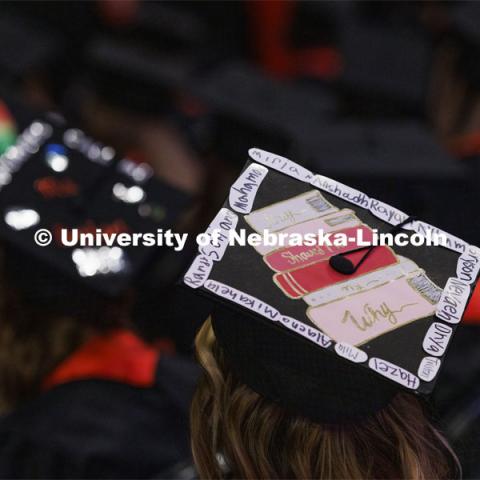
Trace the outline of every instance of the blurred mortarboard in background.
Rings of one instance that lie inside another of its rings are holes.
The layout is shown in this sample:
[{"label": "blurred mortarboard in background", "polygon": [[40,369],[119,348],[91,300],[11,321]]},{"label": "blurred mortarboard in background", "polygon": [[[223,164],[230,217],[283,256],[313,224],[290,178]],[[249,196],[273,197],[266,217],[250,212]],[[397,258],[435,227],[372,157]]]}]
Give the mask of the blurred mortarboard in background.
[{"label": "blurred mortarboard in background", "polygon": [[236,57],[246,49],[244,44],[247,36],[245,6],[242,2],[222,2],[207,0],[201,3],[194,1],[188,1],[178,2],[174,0],[168,0],[159,2],[140,2],[136,17],[130,28],[131,33],[138,39],[148,42],[160,50],[180,53],[193,50],[200,56],[219,59]]},{"label": "blurred mortarboard in background", "polygon": [[110,103],[143,113],[160,114],[171,113],[175,99],[175,93],[187,88],[190,80],[199,63],[198,59],[189,54],[180,55],[148,49],[133,42],[127,42],[106,37],[97,37],[87,46],[86,57],[89,82],[99,96]]},{"label": "blurred mortarboard in background", "polygon": [[17,133],[20,133],[32,123],[34,119],[42,115],[43,112],[26,105],[25,101],[21,99],[19,95],[7,87],[0,87],[0,99],[4,104],[9,116],[13,119]]},{"label": "blurred mortarboard in background", "polygon": [[[381,120],[358,121],[350,120],[316,124],[312,122],[299,132],[297,136],[299,158],[311,169],[356,187],[415,215],[427,218],[436,225],[459,233],[471,242],[478,241],[475,231],[475,227],[470,220],[474,203],[474,190],[465,189],[465,183],[468,179],[468,170],[445,150],[441,146],[427,127],[419,121],[396,120],[387,119]],[[451,208],[452,196],[463,203],[464,208],[460,209]]]},{"label": "blurred mortarboard in background", "polygon": [[0,83],[5,84],[13,84],[27,74],[37,70],[44,70],[53,64],[64,52],[61,39],[57,32],[48,29],[40,23],[26,17],[3,12],[0,16],[0,42],[3,46],[0,52]]},{"label": "blurred mortarboard in background", "polygon": [[161,50],[180,51],[190,48],[198,48],[206,44],[209,38],[209,31],[208,26],[204,18],[187,6],[187,2],[183,2],[183,6],[177,2],[172,2],[164,1],[162,2],[139,2],[138,9],[133,24],[130,28],[134,30],[136,38],[141,37],[147,40],[154,41]]},{"label": "blurred mortarboard in background", "polygon": [[339,81],[340,85],[360,111],[371,113],[385,113],[398,115],[400,113],[423,113],[431,66],[433,50],[430,39],[426,33],[412,25],[387,25],[364,19],[357,15],[352,15],[351,20],[339,25],[339,49],[343,57],[344,69]]},{"label": "blurred mortarboard in background", "polygon": [[286,153],[292,153],[295,132],[302,130],[312,123],[327,122],[334,114],[337,108],[337,101],[333,92],[323,86],[280,81],[270,77],[257,68],[242,62],[230,62],[211,69],[196,79],[192,92],[209,107],[215,120],[215,147],[220,150],[225,158],[239,164],[243,163],[245,150],[253,143],[260,142],[269,148]]},{"label": "blurred mortarboard in background", "polygon": [[[128,34],[128,39],[121,37],[122,30],[118,30],[115,34],[103,34],[92,39],[88,44],[86,50],[87,70],[92,84],[103,99],[142,113],[164,114],[171,113],[178,92],[188,93],[196,81],[197,72],[210,67],[223,58],[223,50],[235,35],[230,27],[228,38],[218,39],[231,23],[229,19],[234,20],[234,13],[239,9],[235,5],[204,2],[200,8],[193,2],[140,2],[130,25],[123,32]],[[219,16],[223,19],[219,26]]]},{"label": "blurred mortarboard in background", "polygon": [[[151,167],[146,164],[138,164],[119,155],[110,147],[95,141],[82,131],[65,125],[60,117],[50,115],[45,118],[34,121],[17,139],[16,143],[1,156],[0,179],[0,236],[26,257],[45,263],[52,270],[103,294],[114,295],[121,293],[132,283],[139,272],[148,265],[159,248],[144,246],[64,246],[61,241],[61,228],[78,229],[79,233],[96,233],[98,228],[104,233],[157,233],[157,229],[169,230],[190,201],[188,196],[155,179]],[[42,247],[34,243],[34,233],[40,229],[48,229],[53,237],[50,245]],[[38,273],[38,295],[45,293],[50,287],[36,270],[25,281],[34,281]],[[52,292],[58,296],[62,292]]]},{"label": "blurred mortarboard in background", "polygon": [[15,142],[17,131],[16,123],[13,117],[6,104],[0,99],[0,155],[10,146]]},{"label": "blurred mortarboard in background", "polygon": [[[229,197],[207,231],[220,230],[221,240],[199,248],[199,253],[184,277],[185,284],[217,301],[218,307],[213,315],[214,330],[234,373],[255,391],[288,409],[322,423],[341,423],[366,416],[383,407],[397,391],[408,391],[427,396],[433,390],[443,358],[475,285],[480,266],[480,249],[359,191],[322,175],[318,175],[283,157],[255,148],[249,151],[251,159],[231,189]],[[241,230],[262,235],[263,231],[296,233],[341,232],[349,237],[348,246],[294,244],[283,247],[261,242],[255,246],[228,245],[229,232]],[[358,245],[353,233],[361,229],[367,236],[373,234],[372,228],[384,233],[402,232],[408,236],[427,237],[434,232],[445,235],[446,246],[381,246],[352,252]],[[351,265],[351,270],[343,268],[339,263]]]},{"label": "blurred mortarboard in background", "polygon": [[296,7],[292,24],[292,28],[290,36],[292,45],[296,48],[310,48],[318,46],[320,44],[326,45],[336,43],[337,28],[339,21],[339,14],[341,14],[343,7],[337,2],[299,2]]},{"label": "blurred mortarboard in background", "polygon": [[449,15],[450,25],[449,31],[451,38],[455,39],[460,47],[460,57],[459,66],[460,70],[474,87],[480,88],[480,68],[478,64],[478,59],[480,51],[480,33],[478,26],[480,19],[480,5],[475,2],[459,2],[455,4],[450,9]]}]

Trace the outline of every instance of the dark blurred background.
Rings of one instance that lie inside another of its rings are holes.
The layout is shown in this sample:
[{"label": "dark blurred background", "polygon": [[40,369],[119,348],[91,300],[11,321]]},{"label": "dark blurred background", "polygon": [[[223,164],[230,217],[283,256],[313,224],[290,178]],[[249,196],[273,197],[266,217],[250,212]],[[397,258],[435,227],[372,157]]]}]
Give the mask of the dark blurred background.
[{"label": "dark blurred background", "polygon": [[[194,233],[203,230],[223,200],[230,183],[242,167],[250,147],[255,146],[289,157],[316,172],[335,178],[479,246],[480,226],[478,220],[480,163],[480,4],[473,2],[398,2],[194,1],[97,0],[88,2],[2,2],[0,9],[0,90],[4,103],[0,111],[0,149],[5,149],[39,112],[56,111],[97,140],[113,146],[133,160],[150,164],[158,178],[194,199],[176,229]],[[478,425],[480,421],[480,300],[474,296],[459,334],[453,344],[437,397],[446,433],[458,449],[467,476],[480,476]],[[173,339],[179,351],[190,353],[195,330],[208,313],[209,307],[173,285],[195,250],[192,246],[180,255],[166,253],[158,267],[140,279],[135,314],[137,328],[148,342],[166,336]]]}]

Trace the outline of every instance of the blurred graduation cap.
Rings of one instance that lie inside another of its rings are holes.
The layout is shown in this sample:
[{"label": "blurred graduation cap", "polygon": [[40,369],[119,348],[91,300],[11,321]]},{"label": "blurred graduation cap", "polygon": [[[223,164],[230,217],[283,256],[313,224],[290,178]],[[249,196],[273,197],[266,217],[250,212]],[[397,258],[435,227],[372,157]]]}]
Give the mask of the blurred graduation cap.
[{"label": "blurred graduation cap", "polygon": [[478,59],[480,51],[480,33],[478,29],[478,23],[480,20],[480,5],[475,2],[459,2],[451,7],[449,12],[450,26],[450,36],[459,42],[460,50],[459,68],[472,84],[478,88],[480,85],[480,68],[478,65]]},{"label": "blurred graduation cap", "polygon": [[371,177],[385,179],[389,177],[410,181],[423,178],[428,180],[462,178],[463,171],[455,160],[442,147],[425,125],[416,120],[394,121],[386,119],[371,121],[346,121],[332,122],[326,125],[312,125],[309,130],[303,130],[303,135],[297,137],[302,146],[302,156],[309,165],[316,170],[327,171],[336,178],[340,176],[358,181],[368,172]]},{"label": "blurred graduation cap", "polygon": [[92,40],[86,50],[86,58],[90,81],[95,91],[104,99],[114,104],[143,113],[158,114],[170,113],[174,104],[174,93],[188,88],[192,76],[199,64],[198,58],[191,54],[179,54],[152,48],[139,42],[113,39],[102,35]]},{"label": "blurred graduation cap", "polygon": [[[210,244],[199,248],[198,255],[184,276],[184,284],[218,302],[212,317],[215,334],[229,365],[240,380],[262,395],[286,408],[320,423],[341,423],[364,417],[385,406],[396,393],[404,391],[426,396],[432,391],[448,346],[476,283],[480,265],[480,249],[359,191],[322,175],[317,175],[290,160],[252,147],[249,162],[231,188],[229,197],[206,231],[212,235]],[[311,244],[295,241],[282,247],[268,242],[265,231],[290,234],[325,233],[347,235],[348,244]],[[381,233],[402,233],[418,245],[368,247],[375,229]],[[260,240],[251,246],[228,245],[229,232],[242,232],[259,234]],[[418,241],[434,233],[444,234],[445,246],[428,246]],[[358,250],[358,231],[362,231],[368,246]],[[220,235],[212,237],[215,229]]]},{"label": "blurred graduation cap", "polygon": [[319,45],[334,44],[336,40],[337,27],[339,22],[338,18],[343,6],[336,4],[336,2],[301,2],[296,5],[293,16],[290,36],[293,46],[297,48],[311,48]]},{"label": "blurred graduation cap", "polygon": [[16,138],[16,125],[15,121],[6,104],[0,99],[0,154],[2,154],[9,146],[13,144]]},{"label": "blurred graduation cap", "polygon": [[[61,238],[61,229],[68,229],[70,233],[65,238],[72,240],[75,236],[70,229],[77,229],[78,233],[90,233],[94,235],[101,229],[101,233],[111,234],[148,232],[157,235],[157,229],[169,230],[190,199],[186,195],[155,179],[151,167],[146,164],[138,164],[120,156],[110,147],[95,141],[81,130],[67,126],[60,117],[50,115],[35,121],[17,138],[17,142],[1,156],[0,177],[0,237],[20,253],[19,257],[27,264],[35,259],[62,278],[68,278],[102,294],[116,295],[124,291],[158,251],[155,247],[113,244],[65,246]],[[38,289],[38,295],[61,295],[61,291],[50,291],[62,287],[58,283],[53,286],[42,280],[42,274],[34,269],[21,281],[35,283],[31,291]],[[45,246],[38,245],[44,240]]]},{"label": "blurred graduation cap", "polygon": [[8,123],[14,124],[14,128],[17,133],[19,133],[32,123],[34,119],[42,115],[43,112],[35,109],[30,106],[26,106],[25,102],[21,99],[19,95],[15,93],[9,87],[0,87],[0,100],[4,106],[7,112],[5,117],[9,118]]},{"label": "blurred graduation cap", "polygon": [[406,112],[423,112],[432,58],[432,48],[430,38],[414,26],[380,24],[352,16],[351,21],[343,23],[339,29],[339,47],[344,63],[344,70],[339,80],[340,84],[359,108],[366,111],[384,112],[397,115],[399,111]]},{"label": "blurred graduation cap", "polygon": [[165,2],[143,2],[138,5],[138,10],[135,17],[134,24],[136,35],[152,39],[163,46],[167,46],[171,49],[198,48],[198,46],[204,44],[209,37],[209,29],[204,18],[191,9],[185,2],[181,3],[164,1]]},{"label": "blurred graduation cap", "polygon": [[34,70],[47,68],[64,53],[60,36],[54,31],[49,30],[40,24],[25,16],[3,11],[0,15],[0,42],[3,47],[0,51],[0,78],[3,84],[11,84]]},{"label": "blurred graduation cap", "polygon": [[213,111],[215,135],[214,145],[222,151],[224,157],[243,163],[244,153],[250,145],[260,142],[268,148],[283,152],[292,152],[294,132],[300,131],[312,122],[318,123],[331,118],[336,113],[337,103],[334,94],[325,87],[282,81],[269,77],[256,68],[242,62],[232,62],[219,65],[198,77],[191,91]]},{"label": "blurred graduation cap", "polygon": [[[455,231],[472,242],[477,241],[476,227],[469,221],[472,211],[469,205],[474,205],[473,197],[474,189],[465,188],[468,177],[466,166],[461,164],[442,147],[427,127],[420,122],[413,120],[385,120],[370,121],[341,121],[308,125],[296,135],[298,157],[310,168],[348,184],[353,184],[365,191],[416,215],[423,216],[439,226]],[[459,210],[450,208],[452,197],[461,200],[466,207]]]}]

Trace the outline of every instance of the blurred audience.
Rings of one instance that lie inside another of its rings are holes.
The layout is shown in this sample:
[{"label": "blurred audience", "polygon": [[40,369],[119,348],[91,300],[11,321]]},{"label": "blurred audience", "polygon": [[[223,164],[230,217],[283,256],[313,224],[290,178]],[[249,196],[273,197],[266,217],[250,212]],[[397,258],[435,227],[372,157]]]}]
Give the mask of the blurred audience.
[{"label": "blurred audience", "polygon": [[151,347],[139,338],[131,318],[134,290],[111,299],[82,285],[20,251],[7,247],[2,254],[2,323],[0,329],[0,439],[0,477],[5,478],[151,478],[156,476],[176,478],[191,470],[188,431],[188,407],[197,376],[196,366],[186,358],[176,355],[172,341],[167,339]]},{"label": "blurred audience", "polygon": [[[99,141],[108,143],[134,160],[150,164],[159,179],[193,199],[177,221],[177,232],[202,232],[227,193],[229,184],[242,167],[249,147],[256,146],[277,152],[370,193],[480,245],[480,230],[475,211],[479,198],[480,119],[479,84],[480,35],[477,30],[480,7],[476,2],[296,2],[289,0],[221,2],[127,1],[98,0],[93,2],[3,2],[0,14],[0,98],[0,154],[38,112],[55,111]],[[210,306],[174,285],[197,247],[191,241],[183,253],[166,252],[139,278],[133,293],[108,301],[72,286],[73,297],[66,314],[62,309],[63,289],[43,307],[30,301],[19,278],[29,278],[30,263],[21,271],[12,262],[23,255],[3,253],[7,262],[2,289],[4,318],[0,331],[0,405],[5,416],[0,424],[0,472],[1,476],[126,477],[188,475],[189,450],[183,418],[187,383],[195,381],[178,354],[191,355],[195,331],[210,313]],[[465,371],[461,394],[454,388],[455,374],[438,389],[446,433],[459,449],[466,478],[478,475],[480,463],[472,452],[479,448],[478,379],[480,368],[471,359],[480,340],[480,291],[475,291],[467,313],[468,325],[453,346],[447,369]],[[43,284],[59,285],[59,277],[41,268]],[[456,198],[465,208],[454,208],[449,196]],[[459,420],[459,408],[469,413]],[[114,456],[119,464],[108,464]]]}]

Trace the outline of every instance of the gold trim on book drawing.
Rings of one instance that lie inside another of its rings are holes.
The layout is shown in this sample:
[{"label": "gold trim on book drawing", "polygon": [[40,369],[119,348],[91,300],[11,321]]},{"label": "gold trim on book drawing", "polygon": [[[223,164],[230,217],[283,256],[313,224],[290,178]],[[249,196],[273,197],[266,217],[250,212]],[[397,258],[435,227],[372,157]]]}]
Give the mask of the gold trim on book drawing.
[{"label": "gold trim on book drawing", "polygon": [[[371,336],[359,343],[352,344],[357,347],[365,344],[374,339],[396,330],[410,324],[411,323],[418,320],[430,317],[435,314],[436,308],[432,306],[432,310],[431,313],[418,317],[412,319],[406,322],[401,325],[395,326],[391,329],[387,330],[380,334]],[[311,317],[310,310],[316,308],[320,308],[320,306],[316,307],[308,307],[306,311],[306,315],[310,322],[323,333],[333,339],[335,343],[339,343],[346,340],[337,340],[330,334],[325,331],[314,322]],[[421,297],[423,298],[419,292],[409,284],[407,284],[411,289]],[[379,288],[385,285],[386,284],[380,285],[373,288],[369,291]]]},{"label": "gold trim on book drawing", "polygon": [[[382,283],[366,289],[354,292],[352,292],[341,297],[339,297],[321,304],[315,305],[311,305],[306,302],[307,306],[307,310],[311,308],[316,308],[325,306],[340,301],[348,299],[355,296],[369,291],[374,289],[378,287],[384,286],[390,283],[403,278],[407,275],[404,274],[397,277],[393,278],[389,280],[386,280]],[[318,291],[323,290],[323,288],[312,293],[312,294]],[[361,278],[360,276],[356,278]],[[330,287],[323,287],[328,288]],[[344,283],[346,282],[341,282]]]},{"label": "gold trim on book drawing", "polygon": [[[345,210],[352,212],[348,214],[357,219],[359,223],[352,225],[351,228],[360,226],[364,225],[370,228],[367,224],[362,223],[361,219],[359,219],[353,211],[349,209],[343,209],[336,212],[334,212],[328,215],[320,217],[315,217],[311,219],[300,222],[299,223],[274,232],[272,233],[278,234],[282,233],[287,229],[293,226],[299,226],[305,223],[310,222],[316,220],[324,219],[331,215],[336,215]],[[272,250],[265,254],[258,251],[256,246],[252,247],[257,250],[257,251],[260,255],[265,256],[284,249],[288,246],[279,247]],[[343,228],[349,228],[351,227],[342,227],[341,223],[338,228],[325,233],[333,233],[337,232]],[[261,235],[263,233],[256,232]],[[263,245],[259,246],[263,248]],[[299,233],[297,232],[291,232],[294,233]]]},{"label": "gold trim on book drawing", "polygon": [[[423,269],[419,268],[419,269],[413,271],[407,274],[403,274],[399,276],[386,281],[382,283],[361,291],[353,292],[342,297],[317,305],[311,305],[307,304],[309,308],[316,308],[334,303],[338,301],[344,300],[366,292],[385,285],[392,282],[405,278],[408,280],[411,276],[415,276],[420,274],[425,273]],[[418,290],[417,290],[419,294],[423,296]]]},{"label": "gold trim on book drawing", "polygon": [[301,286],[293,277],[289,276],[282,277],[288,285],[293,291],[298,293],[299,297],[294,297],[287,294],[276,278],[274,278],[274,281],[279,288],[280,288],[282,292],[290,298],[295,300],[300,298],[307,294],[308,293],[306,289]]},{"label": "gold trim on book drawing", "polygon": [[288,277],[284,277],[283,279],[294,292],[301,296],[302,294],[302,290],[304,290],[305,289],[301,289],[297,282],[294,282],[294,279]]},{"label": "gold trim on book drawing", "polygon": [[[273,274],[273,281],[289,299],[297,300],[304,297],[305,295],[314,292],[308,292],[304,294],[299,297],[293,297],[286,292],[278,282],[275,277],[282,275],[284,273],[290,273],[294,271],[301,270],[301,268],[296,268],[298,269],[291,270],[287,272],[281,272]],[[359,278],[367,274],[371,273],[399,264],[398,256],[395,253],[390,247],[386,246],[386,248],[390,249],[394,255],[396,262],[389,264],[390,265],[380,267],[374,270],[369,271],[362,275],[355,278]],[[336,282],[321,288],[326,288],[341,282]],[[320,262],[316,262],[314,265],[327,261],[325,260]],[[318,289],[314,291],[322,290]],[[303,291],[305,289],[302,287]],[[353,280],[355,279],[350,279]]]},{"label": "gold trim on book drawing", "polygon": [[[321,212],[316,212],[320,215],[309,220],[304,220],[301,222],[296,222],[283,228],[277,231],[285,229],[303,222],[312,220],[316,218],[320,218],[332,214],[337,213],[340,209],[327,200],[321,193],[320,191],[313,189],[298,195],[270,204],[266,206],[250,212],[250,213],[244,216],[244,219],[249,226],[256,232],[260,234],[263,232],[259,231],[252,225],[247,217],[255,213],[261,212],[274,206],[279,204],[288,202],[297,198],[305,196],[310,195],[314,193],[319,196],[324,200],[326,204],[330,205],[330,209],[337,209],[333,212],[326,213],[322,215]],[[306,202],[312,210],[317,211],[307,202]]]},{"label": "gold trim on book drawing", "polygon": [[[310,304],[307,308],[307,311],[311,309],[317,308],[321,306],[327,305],[339,301],[355,296],[359,293],[365,293],[368,291],[375,290],[393,281],[396,281],[405,277],[415,276],[417,271],[416,269],[412,274],[413,275],[407,274],[409,275],[402,275],[399,277],[394,279],[375,286],[369,289],[362,292],[354,293],[351,294],[341,298],[336,299],[321,305],[314,306],[310,306]],[[377,271],[382,270],[388,268],[388,266],[387,267],[383,267],[380,269],[375,270]],[[410,285],[410,286],[413,290],[417,291],[415,288]],[[419,269],[419,271],[424,271],[421,269]]]},{"label": "gold trim on book drawing", "polygon": [[[420,274],[423,274],[428,277],[425,272],[425,270],[421,268],[417,265],[418,268],[410,272],[401,274],[397,277],[387,280],[382,283],[366,289],[359,291],[349,293],[343,296],[318,305],[310,305],[306,302],[309,308],[315,308],[326,305],[358,295],[374,289],[405,277],[407,278],[414,277]],[[310,293],[309,295],[313,295],[315,293],[320,292],[325,289],[338,285],[338,286],[353,282],[371,273],[376,272],[390,268],[401,264],[401,260],[398,264],[394,264],[384,267],[378,269],[355,278],[343,282],[339,282],[330,286],[327,286]],[[409,259],[406,260],[412,261],[416,266],[416,263]]]},{"label": "gold trim on book drawing", "polygon": [[[262,255],[262,259],[267,266],[273,271],[279,273],[284,273],[300,269],[329,259],[331,257],[321,260],[314,260],[310,262],[299,267],[287,269],[288,270],[277,270],[270,266],[267,262],[265,258],[266,257],[291,247],[292,246],[284,246],[271,251],[267,253]],[[352,227],[346,227],[349,228],[358,228],[362,226],[367,227],[371,229],[371,227],[363,222],[359,224]],[[326,233],[338,233],[338,231],[343,229],[339,228],[341,229],[333,231]],[[339,253],[345,253],[344,251]],[[312,248],[316,247],[314,245]],[[354,246],[351,247],[354,248]],[[294,245],[297,246],[299,245]]]},{"label": "gold trim on book drawing", "polygon": [[[342,224],[334,223],[333,222],[334,220],[338,220],[335,218],[328,218],[330,219],[325,219],[325,222],[328,226],[333,227],[334,227]],[[354,217],[358,218],[356,214],[356,213],[352,214],[344,214],[344,217]],[[343,223],[345,223],[344,221]],[[347,219],[348,221],[348,218]],[[329,223],[330,222],[332,223]]]},{"label": "gold trim on book drawing", "polygon": [[[424,293],[419,290],[411,283],[413,279],[415,276],[410,275],[407,279],[407,281],[412,287],[416,289],[421,296],[431,304],[436,306],[439,302],[439,301],[432,303],[431,298],[427,297]],[[438,289],[440,292],[440,299],[441,297],[441,293],[444,291],[440,287],[433,282],[428,276],[424,270],[423,274],[426,279],[432,284],[434,288]]]}]

